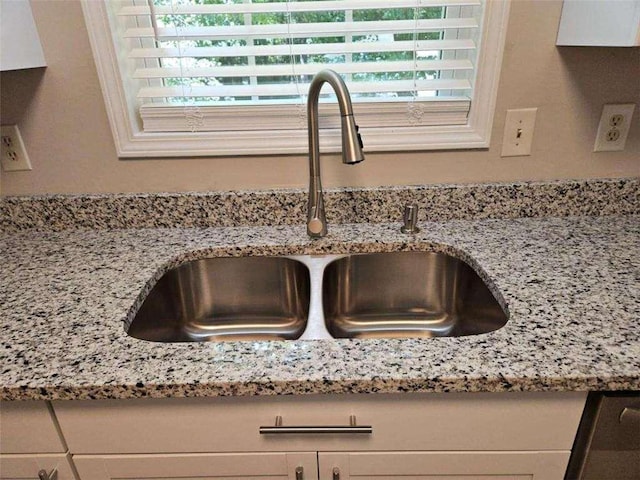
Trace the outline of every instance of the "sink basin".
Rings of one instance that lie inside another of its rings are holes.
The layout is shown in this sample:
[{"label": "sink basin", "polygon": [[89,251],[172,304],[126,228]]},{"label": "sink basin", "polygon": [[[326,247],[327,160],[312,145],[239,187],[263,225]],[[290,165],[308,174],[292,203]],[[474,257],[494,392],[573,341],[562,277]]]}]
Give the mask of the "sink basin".
[{"label": "sink basin", "polygon": [[498,301],[475,271],[462,260],[445,254],[433,252],[394,252],[385,253],[283,257],[249,257],[200,259],[180,265],[163,275],[142,303],[127,332],[130,336],[147,341],[169,342],[289,340],[298,339],[438,337],[474,335],[493,331],[505,325],[509,317]]},{"label": "sink basin", "polygon": [[306,326],[310,301],[310,282],[308,268],[297,260],[281,257],[238,257],[201,259],[181,265],[167,272],[150,291],[133,320],[127,333],[138,339],[161,342],[240,340],[282,340],[299,338]]},{"label": "sink basin", "polygon": [[352,255],[338,259],[327,265],[324,272],[322,297],[326,328],[334,338],[391,338],[461,336],[485,333],[498,329],[506,324],[508,317],[492,293],[473,269],[463,261],[445,254],[432,252],[396,252]]}]

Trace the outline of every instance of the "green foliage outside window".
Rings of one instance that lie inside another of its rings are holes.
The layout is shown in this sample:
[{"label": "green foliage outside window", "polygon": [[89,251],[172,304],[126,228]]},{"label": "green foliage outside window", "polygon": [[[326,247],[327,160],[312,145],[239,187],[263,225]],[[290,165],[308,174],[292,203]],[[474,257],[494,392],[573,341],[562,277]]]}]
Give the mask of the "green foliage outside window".
[{"label": "green foliage outside window", "polygon": [[[189,68],[209,68],[247,65],[251,62],[256,65],[310,64],[327,65],[349,62],[386,62],[415,60],[414,51],[410,49],[405,51],[385,51],[352,53],[347,61],[347,54],[317,54],[244,57],[238,56],[200,57],[176,59],[163,59],[163,66],[180,66],[187,62]],[[347,14],[343,11],[325,11],[321,12],[290,12],[239,14],[221,14],[163,15],[158,18],[159,23],[166,27],[196,27],[243,26],[250,22],[255,25],[326,23],[344,22]],[[218,40],[182,40],[178,42],[159,42],[159,46],[176,48],[195,47],[238,47],[250,45],[278,45],[359,42],[376,42],[380,40],[379,35],[373,33],[366,35],[354,35],[349,39],[338,37],[242,38]],[[219,77],[168,78],[164,80],[166,86],[185,85],[195,86],[261,84],[305,83],[311,79],[306,76],[289,76]],[[353,22],[432,19],[442,18],[445,13],[443,7],[423,7],[419,8],[388,8],[355,10],[350,13]],[[437,78],[439,71],[401,71],[376,73],[355,73],[348,76],[349,82],[380,82],[398,80]],[[384,41],[402,41],[437,40],[442,37],[443,32],[421,32],[417,34],[409,33],[397,33]],[[246,3],[241,0],[153,0],[156,7],[182,3],[215,4],[231,4]],[[252,100],[246,97],[227,98],[197,98],[197,102]],[[440,58],[441,52],[430,52],[428,59]],[[251,0],[252,3],[273,3],[273,0]],[[399,92],[395,95],[411,95],[411,92]],[[361,97],[376,94],[360,94]],[[268,97],[275,100],[279,97]],[[288,0],[275,0],[281,2]]]}]

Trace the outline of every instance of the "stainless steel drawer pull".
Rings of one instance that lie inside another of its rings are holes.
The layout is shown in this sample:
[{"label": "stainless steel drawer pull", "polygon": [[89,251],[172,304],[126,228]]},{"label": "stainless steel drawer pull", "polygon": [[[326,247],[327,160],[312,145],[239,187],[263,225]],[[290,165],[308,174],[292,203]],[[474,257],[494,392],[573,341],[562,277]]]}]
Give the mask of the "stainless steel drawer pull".
[{"label": "stainless steel drawer pull", "polygon": [[57,469],[52,470],[51,473],[47,473],[46,470],[43,469],[38,472],[38,479],[41,480],[56,480],[57,478]]},{"label": "stainless steel drawer pull", "polygon": [[360,426],[356,424],[356,418],[353,414],[350,418],[350,425],[320,426],[322,425],[314,426],[282,426],[282,416],[277,416],[275,422],[275,426],[259,426],[259,434],[372,434],[372,425],[364,425]]}]

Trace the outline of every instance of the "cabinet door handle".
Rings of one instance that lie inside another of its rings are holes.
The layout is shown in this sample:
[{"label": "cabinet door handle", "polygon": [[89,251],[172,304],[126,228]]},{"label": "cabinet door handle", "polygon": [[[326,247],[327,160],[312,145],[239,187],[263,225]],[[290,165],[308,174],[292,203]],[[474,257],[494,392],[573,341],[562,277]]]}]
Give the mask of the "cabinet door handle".
[{"label": "cabinet door handle", "polygon": [[319,425],[282,426],[282,416],[276,416],[275,426],[259,426],[259,434],[372,434],[372,426],[368,425],[362,425],[360,426],[356,424],[356,417],[352,415],[350,418],[350,425],[331,425],[327,426]]},{"label": "cabinet door handle", "polygon": [[304,480],[304,470],[302,466],[298,466],[295,470],[295,480]]},{"label": "cabinet door handle", "polygon": [[332,480],[340,480],[340,471],[338,467],[334,467],[332,471]]},{"label": "cabinet door handle", "polygon": [[52,470],[51,473],[47,473],[47,471],[43,469],[38,472],[38,476],[39,480],[57,480],[57,469]]}]

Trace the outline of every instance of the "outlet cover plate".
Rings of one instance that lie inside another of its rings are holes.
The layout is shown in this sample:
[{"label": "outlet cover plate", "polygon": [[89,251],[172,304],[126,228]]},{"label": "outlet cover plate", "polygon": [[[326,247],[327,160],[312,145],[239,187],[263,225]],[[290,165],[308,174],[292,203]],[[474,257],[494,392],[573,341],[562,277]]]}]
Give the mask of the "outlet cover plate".
[{"label": "outlet cover plate", "polygon": [[1,138],[0,145],[0,162],[4,171],[21,171],[32,170],[31,164],[24,145],[22,138],[18,129],[17,125],[4,125],[0,127],[0,134]]},{"label": "outlet cover plate", "polygon": [[537,108],[526,108],[524,109],[517,109],[507,110],[502,147],[501,157],[522,156],[526,156],[530,155],[536,116],[537,112]]},{"label": "outlet cover plate", "polygon": [[604,105],[594,145],[594,152],[611,151],[620,151],[624,150],[626,141],[629,131],[633,114],[636,105],[632,103],[630,104],[608,104]]}]

